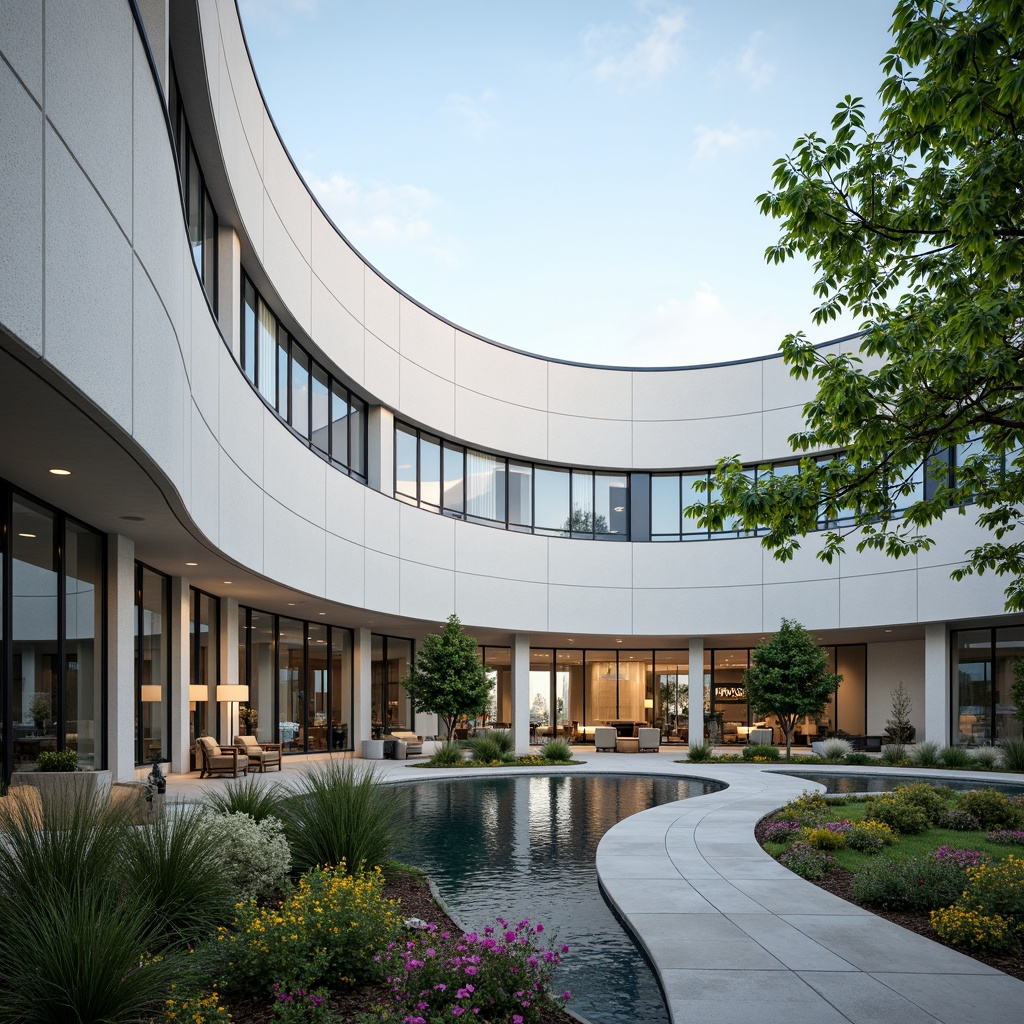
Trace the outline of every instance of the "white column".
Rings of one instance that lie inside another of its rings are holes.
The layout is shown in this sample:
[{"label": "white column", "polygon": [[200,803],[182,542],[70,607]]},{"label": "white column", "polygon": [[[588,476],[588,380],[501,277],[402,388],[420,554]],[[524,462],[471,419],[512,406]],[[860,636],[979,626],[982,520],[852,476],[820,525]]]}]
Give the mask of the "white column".
[{"label": "white column", "polygon": [[951,712],[949,644],[948,633],[945,623],[930,623],[925,626],[925,680],[924,739],[946,746],[950,743],[950,716]]},{"label": "white column", "polygon": [[108,615],[107,650],[107,698],[108,742],[107,761],[113,781],[132,781],[135,777],[135,663],[134,654],[135,576],[134,543],[130,538],[109,534],[107,547]]},{"label": "white column", "polygon": [[391,494],[394,486],[394,417],[392,411],[380,406],[371,406],[368,411],[367,422],[368,461],[367,472],[368,485],[381,493]]},{"label": "white column", "polygon": [[171,577],[170,624],[169,630],[171,663],[170,674],[170,726],[171,770],[176,773],[188,772],[190,768],[190,716],[189,687],[191,674],[190,655],[190,640],[191,594],[188,578]]},{"label": "white column", "polygon": [[700,742],[704,736],[704,726],[703,713],[705,697],[704,662],[704,644],[703,637],[691,637],[689,641],[688,677],[689,683],[689,743]]},{"label": "white column", "polygon": [[351,744],[358,755],[361,748],[361,741],[372,737],[372,693],[371,689],[372,669],[372,650],[371,631],[365,627],[354,631],[353,678],[353,694],[354,720],[352,724]]},{"label": "white column", "polygon": [[[219,662],[221,683],[230,685],[239,684],[238,618],[238,600],[231,598],[221,598],[219,604],[220,611],[218,632],[220,639]],[[226,744],[232,743],[238,731],[238,702],[218,702],[218,728],[219,742]]]},{"label": "white column", "polygon": [[528,634],[514,634],[512,640],[511,655],[512,694],[511,722],[516,754],[529,754],[530,740],[530,690],[529,686],[530,638]]}]

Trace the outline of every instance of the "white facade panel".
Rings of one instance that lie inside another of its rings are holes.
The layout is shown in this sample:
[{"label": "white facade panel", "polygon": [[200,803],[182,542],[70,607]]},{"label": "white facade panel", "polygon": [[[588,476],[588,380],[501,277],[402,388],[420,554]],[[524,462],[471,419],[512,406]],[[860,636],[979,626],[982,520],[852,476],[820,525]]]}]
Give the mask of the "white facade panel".
[{"label": "white facade panel", "polygon": [[243,374],[239,372],[225,346],[218,342],[217,354],[220,362],[219,387],[219,442],[227,454],[256,485],[263,487],[265,465],[264,430],[278,431],[280,426],[267,415],[267,410]]},{"label": "white facade panel", "polygon": [[840,588],[841,626],[845,628],[874,625],[885,622],[920,621],[917,600],[917,587],[916,572],[911,568],[900,571],[841,579]]},{"label": "white facade panel", "polygon": [[[42,114],[7,66],[0,62],[0,161],[0,236],[5,242],[0,248],[0,323],[39,354],[43,348],[43,207]],[[28,16],[27,3],[9,10],[0,6],[0,47],[30,45],[21,35],[8,39],[4,34],[5,27],[13,32],[24,30]]]},{"label": "white facade panel", "polygon": [[[264,194],[264,242],[262,263],[284,305],[305,332],[310,332],[312,282],[310,268],[288,233],[269,197]],[[285,309],[280,308],[280,304],[272,301],[272,305],[279,316],[284,316]]]},{"label": "white facade panel", "polygon": [[498,530],[475,524],[455,522],[455,565],[461,574],[470,574],[505,581],[517,581],[546,583],[548,578],[548,552],[549,540],[510,531]]},{"label": "white facade panel", "polygon": [[284,426],[273,420],[273,414],[268,409],[264,414],[266,423],[264,439],[264,488],[268,495],[302,518],[322,530],[326,521],[326,473],[331,471],[325,462],[302,444]]},{"label": "white facade panel", "polygon": [[265,540],[264,517],[264,492],[222,449],[220,453],[219,487],[219,520],[220,547],[229,557],[258,572],[264,572],[264,550]]},{"label": "white facade panel", "polygon": [[219,484],[220,450],[216,439],[195,405],[190,404],[190,445],[188,459],[190,474],[189,510],[197,526],[213,544],[219,543],[219,527],[220,517],[219,500],[220,488]]},{"label": "white facade panel", "polygon": [[635,546],[627,543],[580,540],[553,538],[548,541],[548,554],[550,581],[551,585],[574,585],[583,587],[610,588],[628,588],[632,587],[633,571],[632,553]]},{"label": "white facade panel", "polygon": [[[208,301],[204,290],[194,272],[186,280],[186,293],[189,303],[191,316],[190,359],[188,364],[188,378],[194,402],[206,421],[215,432],[219,433],[220,423],[220,387],[219,378],[222,367],[221,350],[225,348],[217,328],[210,314]],[[237,373],[237,368],[227,365],[223,370]]]},{"label": "white facade panel", "polygon": [[413,562],[451,570],[455,568],[455,520],[438,515],[424,515],[421,510],[401,503],[396,503],[399,510],[400,550],[403,563]]},{"label": "white facade panel", "polygon": [[739,455],[742,460],[756,462],[762,458],[761,432],[761,417],[753,414],[724,416],[678,421],[637,421],[633,423],[633,449],[632,466],[636,468],[657,469],[712,468],[722,456]]},{"label": "white facade panel", "polygon": [[775,631],[780,627],[782,618],[794,619],[810,630],[837,628],[840,624],[840,584],[838,579],[767,584],[763,587],[763,619],[761,628],[766,631]]},{"label": "white facade panel", "polygon": [[381,341],[369,331],[364,331],[364,372],[363,385],[367,391],[382,403],[394,407],[398,407],[400,390],[399,375],[399,366],[400,358],[398,352]]},{"label": "white facade panel", "polygon": [[455,395],[456,403],[454,433],[458,439],[472,439],[472,446],[508,453],[524,459],[546,461],[548,457],[548,417],[544,412],[515,405],[473,391],[457,388]]},{"label": "white facade panel", "polygon": [[365,581],[364,585],[365,599],[364,607],[368,610],[393,613],[397,613],[400,604],[399,559],[395,556],[368,548],[365,549]]},{"label": "white facade panel", "polygon": [[548,627],[547,608],[547,587],[542,584],[496,578],[459,572],[456,576],[455,612],[470,632],[473,627],[506,629],[517,632],[546,631]]},{"label": "white facade panel", "polygon": [[89,4],[65,3],[47,4],[45,24],[45,80],[46,114],[125,233],[130,237],[132,229],[132,126],[133,58],[136,36],[133,20],[125,17],[123,0],[94,0]]},{"label": "white facade panel", "polygon": [[548,370],[548,408],[551,413],[588,418],[601,418],[629,423],[633,418],[632,381],[633,374],[626,370],[599,369],[552,362]]},{"label": "white facade panel", "polygon": [[356,607],[365,607],[365,553],[362,546],[329,533],[326,539],[326,599]]},{"label": "white facade panel", "polygon": [[400,396],[400,407],[404,415],[415,421],[426,424],[431,428],[449,436],[455,432],[455,387],[451,382],[400,356],[400,373],[401,377]]},{"label": "white facade panel", "polygon": [[222,151],[225,156],[225,170],[241,222],[240,234],[245,236],[257,254],[262,255],[264,247],[263,213],[264,203],[264,190],[257,158],[262,159],[262,137],[259,141],[259,149],[254,150],[245,129],[233,86],[226,64],[222,64],[220,74],[222,84],[217,108],[218,128]]},{"label": "white facade panel", "polygon": [[298,591],[314,595],[323,595],[326,590],[326,535],[323,530],[266,494],[264,500],[264,571],[270,578]]},{"label": "white facade panel", "polygon": [[298,254],[308,266],[311,262],[311,231],[312,201],[308,191],[298,177],[280,142],[268,115],[264,112],[264,183],[267,196]]},{"label": "white facade panel", "polygon": [[130,247],[118,225],[52,129],[47,126],[46,175],[47,231],[45,257],[45,357],[54,367],[76,383],[88,397],[126,430],[131,431],[131,389],[124,384],[131,380],[132,258]]},{"label": "white facade panel", "polygon": [[455,575],[452,571],[404,559],[400,560],[400,600],[399,613],[412,618],[443,621],[455,606]]},{"label": "white facade panel", "polygon": [[366,493],[365,532],[365,543],[367,548],[383,553],[400,555],[400,512],[403,504],[367,488]]},{"label": "white facade panel", "polygon": [[399,305],[400,297],[393,287],[368,268],[364,275],[364,293],[365,313],[364,326],[377,338],[396,351],[400,350],[400,324]]},{"label": "white facade panel", "polygon": [[549,629],[558,632],[581,633],[619,633],[627,636],[634,632],[632,617],[632,593],[628,588],[569,586],[551,584],[548,588],[548,615]]},{"label": "white facade panel", "polygon": [[364,372],[363,358],[364,354],[363,339],[364,331],[361,325],[343,306],[318,277],[312,276],[311,334],[331,360],[353,381],[362,383]]},{"label": "white facade panel", "polygon": [[6,0],[0,7],[0,51],[40,106],[42,102],[43,56],[43,6],[36,0]]},{"label": "white facade panel", "polygon": [[455,382],[455,329],[401,295],[399,299],[400,333],[400,350],[403,357],[448,382]]},{"label": "white facade panel", "polygon": [[311,238],[313,271],[325,286],[356,320],[362,323],[364,316],[364,263],[339,235],[330,222],[314,207],[312,214]]},{"label": "white facade panel", "polygon": [[572,465],[613,469],[630,468],[633,444],[632,423],[625,421],[548,414],[549,442],[549,456],[552,461]]},{"label": "white facade panel", "polygon": [[265,110],[256,81],[253,75],[237,15],[234,19],[222,19],[220,37],[225,59],[221,69],[220,81],[221,101],[225,100],[229,91],[233,97],[239,119],[249,149],[262,177],[264,145],[263,135],[265,120]]},{"label": "white facade panel", "polygon": [[460,387],[483,396],[503,397],[509,402],[539,410],[547,410],[549,362],[540,358],[526,356],[480,340],[456,330],[456,381]]},{"label": "white facade panel", "polygon": [[329,533],[362,547],[365,534],[365,497],[369,490],[366,486],[339,472],[328,471],[326,475],[326,527]]}]

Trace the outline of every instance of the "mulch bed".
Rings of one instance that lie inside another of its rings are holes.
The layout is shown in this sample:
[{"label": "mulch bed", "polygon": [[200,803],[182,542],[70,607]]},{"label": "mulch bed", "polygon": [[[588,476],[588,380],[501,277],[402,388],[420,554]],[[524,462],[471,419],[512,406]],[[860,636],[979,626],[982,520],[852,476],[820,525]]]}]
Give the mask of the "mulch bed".
[{"label": "mulch bed", "polygon": [[[462,931],[435,901],[425,876],[402,873],[388,878],[385,885],[385,897],[400,899],[402,913],[405,918],[417,918],[437,924],[440,930],[449,930],[457,934]],[[329,1002],[339,1024],[360,1024],[364,1015],[372,1011],[374,1007],[391,1002],[388,986],[381,984],[363,986],[339,993]],[[269,1000],[264,997],[260,1000],[224,1000],[231,1012],[234,1024],[266,1024],[274,1019]],[[545,1024],[574,1024],[574,1019],[558,1008],[541,1008],[541,1021]]]},{"label": "mulch bed", "polygon": [[[861,906],[875,914],[909,930],[941,943],[939,938],[931,927],[927,911],[893,911],[858,902],[852,895],[854,873],[836,865],[821,879],[812,882],[821,888],[851,903]],[[1024,949],[1018,940],[1016,951],[996,954],[970,952],[953,947],[962,953],[1018,979],[1024,981]],[[763,846],[763,835],[767,825],[774,819],[770,816],[761,820],[755,828],[755,837]]]}]

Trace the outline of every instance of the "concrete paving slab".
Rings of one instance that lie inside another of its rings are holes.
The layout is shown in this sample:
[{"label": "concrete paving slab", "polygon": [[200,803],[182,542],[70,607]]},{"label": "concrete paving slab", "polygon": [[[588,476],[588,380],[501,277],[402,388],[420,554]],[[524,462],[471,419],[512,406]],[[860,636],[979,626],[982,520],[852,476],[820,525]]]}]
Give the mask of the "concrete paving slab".
[{"label": "concrete paving slab", "polygon": [[823,914],[863,916],[875,917],[871,912],[844,900],[816,886],[808,886],[804,880],[792,874],[789,878],[775,879],[729,879],[735,888],[748,895],[766,910],[776,914]]},{"label": "concrete paving slab", "polygon": [[775,915],[762,914],[731,914],[726,916],[760,945],[767,949],[788,968],[795,971],[811,971],[856,972],[856,968],[834,953],[799,931]]},{"label": "concrete paving slab", "polygon": [[672,927],[664,915],[631,914],[629,920],[651,958],[663,969],[673,968],[729,970],[783,970],[785,965],[728,918],[719,914],[704,914],[687,916],[685,928]]},{"label": "concrete paving slab", "polygon": [[[895,967],[910,974],[924,973],[969,975],[1002,973],[990,967],[947,947],[876,916],[780,915],[782,919],[864,971],[871,973],[884,972]],[[1018,984],[1024,996],[1024,984]]]},{"label": "concrete paving slab", "polygon": [[655,887],[645,880],[617,880],[615,888],[616,892],[615,905],[621,914],[628,915],[644,913],[653,914],[675,914],[718,913],[717,909],[688,882],[680,879],[674,881],[666,881]]},{"label": "concrete paving slab", "polygon": [[761,913],[765,914],[770,913],[755,900],[743,892],[729,880],[717,875],[707,878],[695,878],[691,876],[688,880],[695,890],[721,913]]},{"label": "concrete paving slab", "polygon": [[939,1024],[939,1019],[924,1010],[918,1005],[878,980],[859,971],[851,972],[799,972],[799,977],[841,1011],[852,1024]]},{"label": "concrete paving slab", "polygon": [[784,1024],[848,1024],[849,1019],[820,994],[789,971],[729,970],[687,970],[667,969],[660,974],[674,1024],[751,1024],[752,1019]]},{"label": "concrete paving slab", "polygon": [[[1021,997],[1022,983],[999,971],[980,977],[944,976],[932,974],[890,973],[873,975],[874,979],[918,1006],[943,1024],[1018,1024],[1024,1017],[1024,1002]],[[903,1018],[893,1018],[903,1024]]]}]

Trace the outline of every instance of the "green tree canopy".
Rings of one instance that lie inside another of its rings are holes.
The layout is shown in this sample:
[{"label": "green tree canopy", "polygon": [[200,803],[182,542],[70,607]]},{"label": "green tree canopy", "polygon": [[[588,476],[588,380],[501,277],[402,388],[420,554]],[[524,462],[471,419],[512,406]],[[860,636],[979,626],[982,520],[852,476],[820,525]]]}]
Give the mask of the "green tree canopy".
[{"label": "green tree canopy", "polygon": [[492,685],[478,656],[476,639],[464,633],[459,618],[452,613],[440,634],[429,634],[424,639],[422,647],[415,657],[411,673],[404,683],[415,711],[438,715],[444,724],[449,742],[452,738],[459,717],[483,714],[489,706]]},{"label": "green tree canopy", "polygon": [[1009,609],[1024,610],[1024,539],[1020,530],[1024,501],[1024,5],[1018,0],[897,0],[891,31],[894,43],[882,61],[881,108],[876,127],[859,98],[848,96],[838,105],[829,137],[808,133],[774,166],[772,190],[757,198],[763,213],[782,222],[781,237],[765,254],[770,263],[806,256],[817,270],[815,323],[827,323],[845,309],[863,322],[864,333],[848,352],[818,351],[801,332],[785,337],[781,349],[794,377],[814,379],[818,393],[804,408],[805,429],[790,438],[795,452],[836,453],[830,461],[806,455],[793,475],[759,473],[755,482],[734,457],[719,462],[708,505],[689,508],[687,514],[716,529],[737,517],[746,528],[761,527],[764,545],[782,560],[792,557],[800,536],[827,525],[819,557],[830,562],[852,532],[858,550],[871,547],[897,557],[932,546],[925,528],[951,511],[976,515],[990,536],[968,552],[953,578],[989,570],[1012,578],[1005,592]]},{"label": "green tree canopy", "polygon": [[758,714],[775,714],[785,731],[788,760],[791,754],[792,733],[798,720],[805,716],[816,716],[822,713],[831,699],[842,677],[828,672],[828,655],[816,642],[813,636],[796,621],[783,618],[779,631],[770,638],[763,639],[751,653],[751,666],[744,675],[747,699],[751,709]]}]

